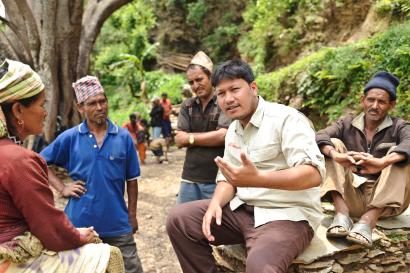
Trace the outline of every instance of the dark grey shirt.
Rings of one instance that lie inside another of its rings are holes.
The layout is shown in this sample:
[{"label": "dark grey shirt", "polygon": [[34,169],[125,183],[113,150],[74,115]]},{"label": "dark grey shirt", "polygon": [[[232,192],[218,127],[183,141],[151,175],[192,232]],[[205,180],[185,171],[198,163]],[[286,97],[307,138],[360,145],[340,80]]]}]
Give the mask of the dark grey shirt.
[{"label": "dark grey shirt", "polygon": [[[407,159],[405,161],[406,164],[410,163],[410,123],[402,119],[388,116],[385,119],[379,126],[376,133],[373,138],[372,143],[368,143],[364,131],[364,115],[362,112],[358,117],[348,116],[340,119],[330,126],[317,132],[316,137],[316,141],[319,147],[326,145],[334,146],[332,143],[330,138],[338,138],[344,143],[348,151],[364,152],[372,154],[374,157],[379,158],[383,157],[391,147],[396,146],[392,151],[406,155]],[[361,175],[369,179],[376,180],[380,174],[370,174],[368,175]]]},{"label": "dark grey shirt", "polygon": [[[200,100],[198,97],[187,99],[182,103],[180,112],[178,118],[178,130],[195,133],[196,132],[203,132],[214,131],[221,128],[229,128],[230,120],[226,118],[217,104],[215,96],[210,100],[203,113]],[[197,146],[187,147],[186,156],[183,169],[182,179],[199,183],[214,183],[218,169],[214,161],[215,156],[223,156],[224,150],[224,143],[220,146],[216,147],[203,147]]]}]

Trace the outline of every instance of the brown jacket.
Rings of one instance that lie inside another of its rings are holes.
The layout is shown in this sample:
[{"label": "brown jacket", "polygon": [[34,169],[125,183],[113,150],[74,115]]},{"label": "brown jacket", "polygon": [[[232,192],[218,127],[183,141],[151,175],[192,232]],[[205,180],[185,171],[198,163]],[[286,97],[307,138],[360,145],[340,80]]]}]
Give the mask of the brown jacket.
[{"label": "brown jacket", "polygon": [[[399,153],[405,154],[407,158],[405,162],[410,163],[410,123],[402,119],[393,117],[387,116],[385,120],[379,125],[377,133],[374,135],[372,143],[367,143],[366,137],[364,131],[364,113],[361,113],[358,117],[349,116],[342,118],[330,126],[317,132],[316,137],[316,141],[319,147],[326,145],[334,146],[329,138],[338,138],[344,143],[348,151],[367,152],[378,158],[385,156],[387,152],[392,146],[396,146],[393,151]],[[378,175],[365,176],[370,179],[374,179],[378,177]]]}]

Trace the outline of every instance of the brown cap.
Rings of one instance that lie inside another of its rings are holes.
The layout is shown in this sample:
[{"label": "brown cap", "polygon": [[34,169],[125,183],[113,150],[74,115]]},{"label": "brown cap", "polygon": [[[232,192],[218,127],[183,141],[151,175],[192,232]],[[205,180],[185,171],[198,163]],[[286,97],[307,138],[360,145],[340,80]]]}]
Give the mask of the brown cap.
[{"label": "brown cap", "polygon": [[211,60],[203,51],[198,51],[192,59],[190,63],[191,64],[199,65],[206,68],[207,69],[211,72],[213,71],[213,64]]}]

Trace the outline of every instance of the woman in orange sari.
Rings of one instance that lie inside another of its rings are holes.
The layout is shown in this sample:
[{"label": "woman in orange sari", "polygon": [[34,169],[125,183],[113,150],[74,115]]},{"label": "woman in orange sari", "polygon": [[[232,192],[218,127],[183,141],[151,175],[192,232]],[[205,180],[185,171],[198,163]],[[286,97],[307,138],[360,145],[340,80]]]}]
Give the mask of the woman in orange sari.
[{"label": "woman in orange sari", "polygon": [[143,165],[145,164],[146,154],[146,146],[145,142],[146,136],[146,129],[141,122],[138,113],[133,113],[129,115],[129,117],[130,121],[124,124],[123,127],[127,129],[131,135],[138,153],[139,159],[141,164]]}]

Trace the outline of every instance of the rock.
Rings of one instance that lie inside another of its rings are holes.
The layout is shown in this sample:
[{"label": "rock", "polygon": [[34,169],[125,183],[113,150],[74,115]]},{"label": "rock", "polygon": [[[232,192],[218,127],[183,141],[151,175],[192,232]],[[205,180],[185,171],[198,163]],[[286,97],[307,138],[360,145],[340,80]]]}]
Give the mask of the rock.
[{"label": "rock", "polygon": [[397,272],[399,268],[402,265],[400,264],[393,264],[395,265],[384,266],[383,268],[383,272]]},{"label": "rock", "polygon": [[144,217],[147,219],[152,219],[152,215],[149,214]]},{"label": "rock", "polygon": [[408,253],[406,253],[405,258],[405,262],[409,264],[410,264],[410,252]]},{"label": "rock", "polygon": [[338,263],[335,262],[332,267],[332,271],[335,273],[343,273],[344,271],[343,267]]},{"label": "rock", "polygon": [[390,257],[382,260],[381,259],[381,264],[384,265],[392,264],[400,262],[400,261],[397,257],[393,256]]},{"label": "rock", "polygon": [[[410,228],[405,227],[392,230],[385,230],[381,228],[373,230],[373,247],[369,248],[365,248],[357,244],[352,244],[348,242],[343,238],[339,239],[332,239],[328,240],[326,237],[326,228],[331,223],[333,216],[328,214],[323,220],[321,226],[317,229],[318,238],[314,238],[307,251],[294,260],[287,273],[371,273],[392,272],[399,273],[410,272]],[[236,273],[245,271],[245,257],[246,253],[244,249],[239,246],[238,251],[231,251],[231,249],[226,249],[218,250],[220,255],[230,264],[222,272]],[[331,211],[330,205],[324,210]],[[229,256],[225,257],[226,253]],[[408,237],[406,241],[403,240]],[[378,238],[376,242],[375,238]]]},{"label": "rock", "polygon": [[392,246],[394,247],[389,247],[385,249],[387,252],[391,252],[394,253],[400,250],[400,248],[396,247]]},{"label": "rock", "polygon": [[377,249],[371,249],[367,255],[367,257],[372,258],[373,258],[385,253],[384,251]]},{"label": "rock", "polygon": [[357,270],[351,271],[351,273],[364,273],[366,272],[362,269]]},{"label": "rock", "polygon": [[386,248],[391,246],[391,242],[388,241],[384,239],[381,239],[383,240],[379,240],[381,241],[379,242],[381,246],[386,247]]},{"label": "rock", "polygon": [[340,264],[345,265],[361,261],[367,254],[367,250],[366,250],[364,251],[363,251],[355,253],[349,253],[344,256],[344,257],[337,259],[337,260]]},{"label": "rock", "polygon": [[335,262],[334,260],[330,260],[328,261],[314,262],[310,264],[304,265],[300,265],[299,268],[306,269],[315,269],[330,268],[328,267],[332,268],[332,266]]},{"label": "rock", "polygon": [[383,267],[375,265],[376,264],[370,264],[366,266],[371,270],[376,273],[381,272],[383,271]]}]

